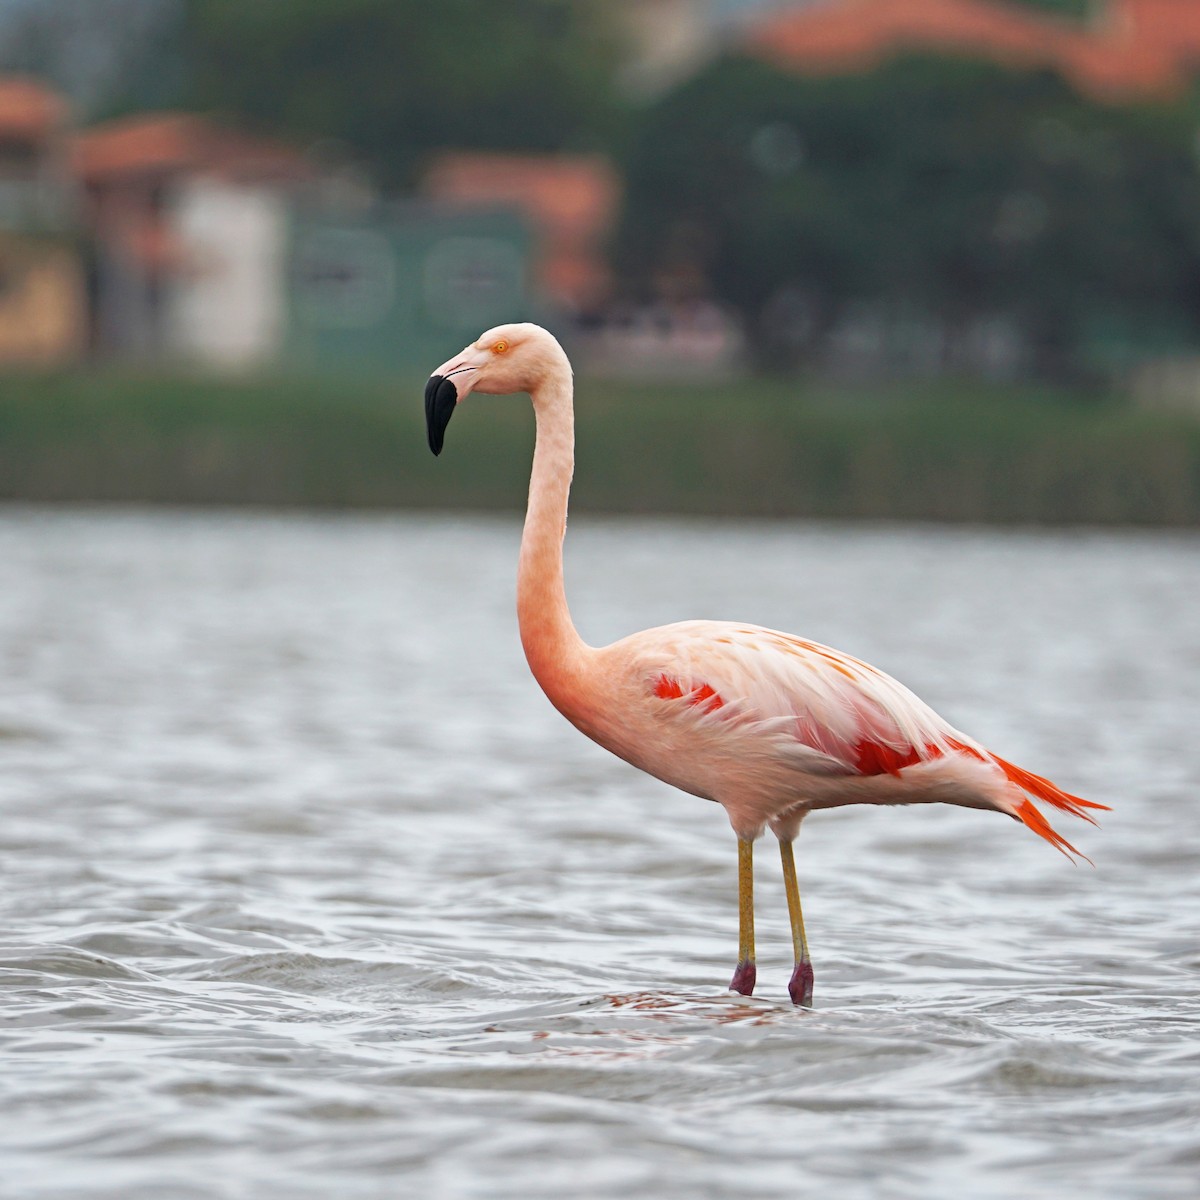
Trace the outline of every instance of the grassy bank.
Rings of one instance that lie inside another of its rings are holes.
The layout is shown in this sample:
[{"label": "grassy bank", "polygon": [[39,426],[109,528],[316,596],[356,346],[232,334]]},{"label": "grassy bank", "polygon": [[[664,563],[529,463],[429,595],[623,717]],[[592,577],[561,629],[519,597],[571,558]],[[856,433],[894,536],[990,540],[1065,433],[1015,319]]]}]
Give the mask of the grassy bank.
[{"label": "grassy bank", "polygon": [[[578,460],[574,504],[593,511],[878,517],[971,521],[1200,525],[1200,422],[1044,392],[944,385],[835,389],[825,385],[763,380],[698,386],[643,386],[583,380],[578,386]],[[474,396],[449,426],[445,454],[435,461],[425,448],[421,380],[340,382],[322,378],[236,382],[107,374],[5,379],[0,384],[0,498],[13,500],[255,504],[276,506],[516,508],[523,504],[532,439],[532,416],[527,401]]]}]

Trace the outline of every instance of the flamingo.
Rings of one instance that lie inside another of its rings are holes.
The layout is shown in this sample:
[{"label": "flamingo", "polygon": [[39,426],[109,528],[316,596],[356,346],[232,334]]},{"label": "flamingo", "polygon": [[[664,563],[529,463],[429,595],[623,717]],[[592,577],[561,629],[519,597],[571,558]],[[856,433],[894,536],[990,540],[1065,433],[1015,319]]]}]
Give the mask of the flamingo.
[{"label": "flamingo", "polygon": [[753,894],[753,845],[768,827],[779,841],[795,962],[788,990],[795,1006],[811,1006],[814,978],[798,889],[792,844],[802,821],[811,811],[853,804],[892,805],[943,803],[1004,813],[1031,829],[1070,858],[1080,853],[1052,828],[1030,797],[1095,823],[1088,810],[1108,807],[1080,798],[998,756],[948,723],[893,677],[849,655],[791,634],[749,624],[696,619],[649,629],[597,649],[584,643],[573,624],[565,594],[562,554],[574,460],[573,377],[568,357],[551,333],[530,323],[495,326],[436,370],[425,389],[428,444],[439,455],[450,418],[468,394],[530,394],[536,418],[535,448],[518,568],[517,607],[521,641],[531,672],[555,708],[581,732],[628,763],[688,793],[722,805],[738,842],[739,956],[729,990],[749,997],[756,982]]}]

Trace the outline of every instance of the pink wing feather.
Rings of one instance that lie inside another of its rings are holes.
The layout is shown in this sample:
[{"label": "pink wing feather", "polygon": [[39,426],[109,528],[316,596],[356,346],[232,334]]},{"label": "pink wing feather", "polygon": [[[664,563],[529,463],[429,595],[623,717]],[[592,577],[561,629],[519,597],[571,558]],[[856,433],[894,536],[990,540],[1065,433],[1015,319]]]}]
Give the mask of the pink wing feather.
[{"label": "pink wing feather", "polygon": [[668,662],[648,682],[660,699],[688,698],[689,707],[706,714],[728,706],[739,719],[770,720],[789,719],[797,741],[839,762],[848,771],[860,774],[895,773],[919,761],[939,757],[952,749],[952,739],[964,739],[907,688],[870,665],[819,644],[769,629],[708,622],[688,622],[651,632],[670,635]]},{"label": "pink wing feather", "polygon": [[[1046,779],[999,758],[951,726],[901,683],[866,663],[820,644],[766,628],[697,621],[647,631],[642,637],[656,635],[660,667],[651,670],[647,682],[654,695],[663,700],[687,699],[686,710],[701,718],[764,721],[776,728],[785,719],[799,743],[829,758],[848,774],[900,776],[906,768],[942,759],[963,757],[996,766],[1011,784],[1053,806],[1090,821],[1088,810],[1108,807],[1068,794]],[[1046,820],[1032,801],[1026,799],[1009,810],[1035,832],[1066,854],[1078,853]]]}]

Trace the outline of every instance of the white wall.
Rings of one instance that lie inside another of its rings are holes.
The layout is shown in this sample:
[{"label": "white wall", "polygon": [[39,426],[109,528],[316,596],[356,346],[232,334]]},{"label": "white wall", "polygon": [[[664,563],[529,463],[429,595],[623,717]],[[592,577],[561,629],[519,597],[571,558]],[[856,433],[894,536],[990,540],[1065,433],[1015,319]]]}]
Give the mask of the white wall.
[{"label": "white wall", "polygon": [[278,354],[284,333],[287,208],[285,198],[279,189],[199,178],[181,186],[173,200],[171,215],[172,232],[184,260],[173,274],[166,302],[166,339],[171,352],[216,368],[248,368],[271,360]]}]

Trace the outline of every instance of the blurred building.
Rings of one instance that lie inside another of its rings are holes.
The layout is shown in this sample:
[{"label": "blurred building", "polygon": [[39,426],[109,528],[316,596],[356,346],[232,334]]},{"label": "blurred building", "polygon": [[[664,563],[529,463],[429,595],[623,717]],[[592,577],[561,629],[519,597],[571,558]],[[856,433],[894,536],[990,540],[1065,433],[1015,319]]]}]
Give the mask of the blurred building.
[{"label": "blurred building", "polygon": [[821,0],[749,0],[614,0],[613,6],[626,33],[627,57],[622,74],[624,87],[632,96],[644,99],[662,94],[692,74],[728,44],[732,31],[761,14],[786,7],[796,9]]},{"label": "blurred building", "polygon": [[1016,68],[1047,67],[1059,70],[1082,91],[1099,99],[1120,99],[1182,91],[1200,68],[1200,3],[1195,0],[1091,0],[1087,19],[1075,19],[1008,0],[617,0],[630,45],[626,81],[634,94],[653,95],[670,89],[732,43],[787,68],[817,74],[868,71],[889,57],[915,51],[979,57]]},{"label": "blurred building", "polygon": [[84,217],[94,242],[96,344],[99,353],[149,359],[172,357],[200,359],[222,366],[246,365],[274,358],[283,343],[284,314],[280,283],[290,200],[312,172],[304,157],[283,144],[234,132],[187,113],[161,113],[127,118],[84,131],[74,139],[71,162],[85,194]]},{"label": "blurred building", "polygon": [[86,339],[86,294],[82,261],[73,231],[74,193],[66,159],[67,106],[61,97],[37,81],[20,78],[0,79],[0,364],[47,366],[70,361],[82,352]]},{"label": "blurred building", "polygon": [[518,214],[508,208],[484,207],[465,210],[423,202],[375,204],[354,211],[324,203],[317,196],[293,209],[286,250],[287,271],[281,285],[286,316],[282,359],[292,366],[345,373],[411,369],[438,360],[491,325],[532,315],[531,236]]},{"label": "blurred building", "polygon": [[545,303],[574,315],[593,311],[608,300],[613,287],[606,252],[618,211],[621,191],[619,177],[610,160],[598,155],[554,155],[454,152],[437,157],[426,172],[421,189],[425,198],[459,212],[505,209],[521,214],[532,235],[534,247],[534,283]]},{"label": "blurred building", "polygon": [[821,0],[817,3],[792,4],[766,13],[746,26],[742,42],[748,50],[785,68],[816,74],[869,70],[891,56],[918,51],[977,57],[1011,67],[1056,69],[1084,93],[1104,101],[1177,93],[1186,87],[1200,63],[1200,5],[1194,0],[1096,0],[1090,21],[1071,20],[996,0]]},{"label": "blurred building", "polygon": [[[94,246],[96,349],[99,355],[138,361],[188,362],[224,370],[276,365],[313,370],[389,370],[444,352],[446,344],[476,334],[480,325],[528,313],[530,238],[511,203],[488,203],[383,205],[365,183],[325,169],[287,144],[239,133],[192,114],[164,113],[127,118],[85,131],[76,137],[71,161],[84,193],[84,218]],[[574,261],[554,255],[552,274],[566,279]]]}]

